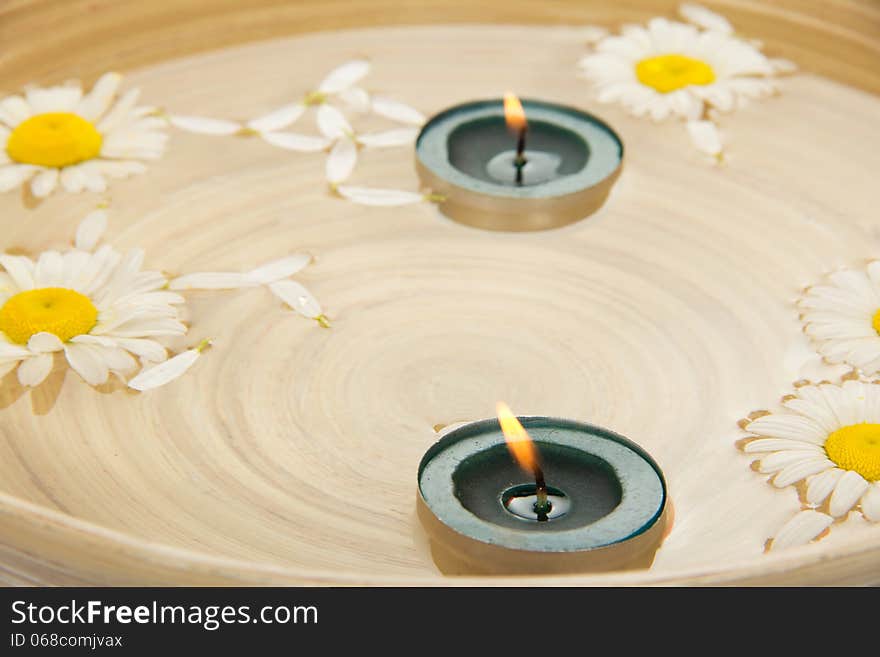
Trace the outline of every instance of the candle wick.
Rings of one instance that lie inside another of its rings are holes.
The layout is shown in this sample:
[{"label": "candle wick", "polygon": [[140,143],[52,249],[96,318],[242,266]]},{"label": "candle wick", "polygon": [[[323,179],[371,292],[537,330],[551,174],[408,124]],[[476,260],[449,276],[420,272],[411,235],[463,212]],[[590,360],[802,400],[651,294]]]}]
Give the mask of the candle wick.
[{"label": "candle wick", "polygon": [[527,161],[525,154],[525,141],[527,129],[528,128],[524,127],[518,133],[516,152],[514,163],[516,170],[516,185],[523,185],[523,168]]},{"label": "candle wick", "polygon": [[534,509],[537,515],[537,521],[543,521],[549,520],[547,514],[551,511],[552,505],[548,498],[548,493],[543,471],[539,464],[534,464],[534,473],[536,485],[536,501],[534,505]]}]

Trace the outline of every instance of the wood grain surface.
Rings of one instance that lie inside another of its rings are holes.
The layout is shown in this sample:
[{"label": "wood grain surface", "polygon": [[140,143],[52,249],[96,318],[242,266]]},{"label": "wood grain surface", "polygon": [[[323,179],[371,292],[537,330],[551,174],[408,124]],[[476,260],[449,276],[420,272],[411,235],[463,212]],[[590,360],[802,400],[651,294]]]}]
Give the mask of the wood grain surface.
[{"label": "wood grain surface", "polygon": [[[182,380],[152,393],[97,392],[59,366],[46,387],[28,393],[4,378],[0,406],[0,580],[20,584],[512,584],[880,584],[880,528],[854,515],[814,545],[764,555],[764,543],[799,506],[794,489],[774,490],[736,447],[739,417],[770,406],[809,370],[810,358],[793,303],[801,289],[836,268],[880,255],[875,196],[876,154],[880,149],[880,99],[863,89],[877,89],[877,6],[859,2],[718,2],[748,35],[767,39],[769,54],[791,56],[810,71],[784,80],[782,94],[720,119],[729,147],[725,166],[709,166],[691,147],[681,123],[655,125],[594,102],[574,63],[586,51],[577,23],[644,19],[674,3],[642,2],[458,3],[375,3],[367,16],[352,2],[181,3],[172,17],[165,3],[13,2],[0,8],[0,23],[12,40],[0,63],[6,85],[93,75],[109,67],[130,69],[126,84],[141,86],[144,101],[181,114],[251,118],[302,95],[336,64],[366,54],[374,66],[365,86],[433,113],[456,103],[505,91],[576,105],[599,114],[619,131],[627,147],[627,165],[606,206],[588,220],[559,230],[525,234],[488,233],[451,223],[429,204],[389,209],[359,207],[329,195],[323,182],[323,154],[286,153],[256,139],[208,137],[173,131],[167,154],[144,175],[113,185],[109,241],[119,247],[144,246],[149,267],[171,271],[242,270],[291,252],[310,251],[317,261],[298,276],[319,297],[334,325],[328,331],[286,310],[264,289],[188,294],[193,340],[213,336],[215,345]],[[564,578],[451,580],[438,573],[415,515],[416,468],[438,425],[488,417],[500,398],[521,414],[561,415],[604,425],[643,445],[663,466],[675,511],[675,523],[650,570]],[[0,197],[4,247],[36,251],[65,244],[97,196],[57,194],[33,208],[11,192]],[[352,183],[416,190],[411,148],[365,152]],[[53,24],[59,40],[24,39],[18,27]],[[372,118],[353,120],[364,130],[391,125]],[[227,42],[312,32],[233,47]],[[403,22],[463,24],[344,28]],[[491,25],[487,23],[547,22],[552,26]],[[296,129],[315,130],[310,116]]]}]

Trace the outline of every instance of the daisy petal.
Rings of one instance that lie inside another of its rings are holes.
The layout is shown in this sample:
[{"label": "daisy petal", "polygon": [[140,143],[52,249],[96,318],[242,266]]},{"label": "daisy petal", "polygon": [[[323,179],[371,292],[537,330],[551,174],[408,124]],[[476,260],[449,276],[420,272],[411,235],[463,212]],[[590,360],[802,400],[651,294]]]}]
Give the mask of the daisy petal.
[{"label": "daisy petal", "polygon": [[804,442],[781,438],[767,438],[749,441],[742,450],[746,453],[754,453],[773,452],[789,450],[812,451],[815,453],[820,453],[824,450],[819,445]]},{"label": "daisy petal", "polygon": [[75,245],[77,249],[87,251],[92,251],[100,240],[106,230],[108,221],[108,213],[102,209],[98,209],[89,213],[78,226],[75,239]]},{"label": "daisy petal", "polygon": [[328,182],[335,185],[343,182],[350,177],[355,167],[357,160],[357,148],[354,142],[349,139],[345,138],[336,142],[327,158],[325,166],[325,171]]},{"label": "daisy petal", "polygon": [[19,291],[31,290],[34,286],[34,263],[28,258],[24,256],[17,256],[5,254],[0,254],[0,263],[12,279]]},{"label": "daisy petal", "polygon": [[16,127],[20,123],[28,118],[32,115],[32,110],[26,101],[21,96],[11,96],[0,101],[0,121],[12,128]]},{"label": "daisy petal", "polygon": [[268,143],[277,147],[292,151],[305,152],[315,152],[323,150],[330,146],[332,140],[322,137],[317,137],[286,132],[267,132],[260,135]]},{"label": "daisy petal", "polygon": [[30,185],[32,194],[38,198],[47,198],[55,189],[59,179],[59,169],[51,168],[42,171],[32,178]]},{"label": "daisy petal", "polygon": [[392,99],[381,96],[375,96],[372,100],[372,108],[375,113],[392,120],[416,126],[421,126],[426,121],[426,117],[422,113],[410,106]]},{"label": "daisy petal", "polygon": [[308,265],[312,258],[309,254],[298,254],[280,259],[268,263],[248,272],[245,276],[256,284],[269,284],[282,279],[290,277]]},{"label": "daisy petal", "polygon": [[702,120],[688,121],[686,125],[688,133],[694,146],[701,152],[713,156],[717,156],[722,152],[723,148],[719,132],[716,125],[712,121]]},{"label": "daisy petal", "polygon": [[796,440],[823,445],[827,436],[820,426],[808,418],[791,414],[772,414],[758,418],[747,425],[747,431],[763,436]]},{"label": "daisy petal", "polygon": [[109,376],[109,367],[103,358],[99,347],[87,344],[67,343],[64,350],[69,364],[86,382],[93,386],[100,385],[106,382]]},{"label": "daisy petal", "polygon": [[306,108],[303,103],[298,102],[292,104],[286,105],[260,117],[247,122],[247,127],[258,132],[271,132],[280,130],[287,127],[295,122],[304,113]]},{"label": "daisy petal", "polygon": [[371,108],[370,97],[367,91],[359,87],[352,87],[342,91],[338,94],[338,98],[344,102],[349,108],[358,113],[365,113],[369,112]]},{"label": "daisy petal", "polygon": [[118,338],[114,337],[113,340],[119,347],[124,349],[139,357],[143,362],[161,362],[167,359],[167,352],[164,346],[152,340],[144,338]]},{"label": "daisy petal", "polygon": [[771,544],[771,550],[783,549],[808,543],[818,536],[832,524],[833,518],[826,514],[810,510],[805,510],[796,514],[778,531]]},{"label": "daisy petal", "polygon": [[61,340],[54,334],[46,332],[40,332],[31,336],[27,344],[28,349],[32,352],[37,353],[49,353],[63,350],[64,346]]},{"label": "daisy petal", "polygon": [[237,122],[225,120],[194,116],[181,116],[175,115],[169,117],[171,124],[180,129],[195,133],[202,134],[224,136],[234,135],[239,132],[242,126]]},{"label": "daisy petal", "polygon": [[17,165],[12,165],[0,166],[0,193],[8,191],[18,187],[32,176],[39,168],[32,165]]},{"label": "daisy petal", "polygon": [[336,187],[337,192],[344,197],[358,204],[374,206],[398,206],[422,202],[425,198],[424,194],[406,191],[346,186]]},{"label": "daisy petal", "polygon": [[357,141],[365,146],[374,147],[389,147],[407,145],[413,143],[418,135],[419,131],[417,128],[402,128],[382,132],[361,134],[357,137]]},{"label": "daisy petal", "polygon": [[867,490],[870,484],[858,473],[854,471],[849,470],[844,472],[832,494],[829,503],[829,513],[835,517],[839,517],[849,512]]},{"label": "daisy petal", "polygon": [[79,102],[82,96],[82,87],[70,85],[45,88],[32,87],[26,90],[26,99],[33,113],[38,114],[53,112],[67,112],[73,110]]},{"label": "daisy petal", "polygon": [[49,376],[54,364],[54,357],[50,354],[42,354],[23,361],[19,366],[17,371],[18,379],[21,385],[30,387],[34,387],[42,383]]},{"label": "daisy petal", "polygon": [[367,60],[360,59],[347,62],[333,70],[325,77],[318,87],[318,91],[327,94],[337,93],[353,85],[367,75],[370,69],[370,65]]},{"label": "daisy petal", "polygon": [[844,473],[843,469],[833,468],[820,473],[811,478],[807,486],[806,499],[809,504],[817,506],[823,503],[831,493]]},{"label": "daisy petal", "polygon": [[122,81],[122,77],[119,73],[109,72],[101,76],[92,88],[90,92],[81,99],[75,111],[79,115],[88,120],[93,122],[100,118],[108,109]]},{"label": "daisy petal", "polygon": [[121,96],[114,106],[110,110],[99,122],[97,125],[98,130],[105,134],[110,133],[128,121],[130,115],[140,95],[140,89],[131,89]]},{"label": "daisy petal", "polygon": [[798,66],[793,62],[789,60],[781,58],[770,58],[769,62],[775,73],[780,74],[790,74],[795,72],[798,70]]},{"label": "daisy petal", "polygon": [[734,30],[728,20],[722,16],[706,8],[696,4],[688,3],[684,3],[679,8],[680,15],[686,20],[691,23],[707,30],[711,30],[728,35],[732,35]]},{"label": "daisy petal", "polygon": [[194,348],[183,352],[163,362],[143,371],[128,382],[128,386],[139,391],[151,390],[166,384],[178,378],[193,366],[201,353],[200,349]]},{"label": "daisy petal", "polygon": [[298,282],[290,280],[282,280],[270,284],[269,287],[272,292],[285,303],[297,312],[309,318],[315,319],[323,314],[320,304],[308,290]]},{"label": "daisy petal", "polygon": [[339,139],[352,134],[353,130],[351,126],[345,117],[339,110],[332,106],[328,105],[322,105],[318,110],[316,118],[319,130],[322,134],[329,139]]},{"label": "daisy petal", "polygon": [[206,272],[186,275],[173,279],[168,283],[168,288],[174,290],[201,289],[205,290],[222,289],[235,289],[254,286],[255,284],[246,274],[234,272]]},{"label": "daisy petal", "polygon": [[86,188],[87,176],[80,165],[75,165],[62,169],[60,178],[61,183],[65,190],[71,193],[80,193]]},{"label": "daisy petal", "polygon": [[812,456],[812,458],[800,461],[787,466],[777,474],[773,481],[774,486],[778,488],[782,488],[797,482],[807,477],[818,473],[826,469],[835,467],[833,462],[823,456]]},{"label": "daisy petal", "polygon": [[862,497],[861,504],[862,511],[866,518],[873,522],[880,522],[880,482],[875,482],[866,494]]}]

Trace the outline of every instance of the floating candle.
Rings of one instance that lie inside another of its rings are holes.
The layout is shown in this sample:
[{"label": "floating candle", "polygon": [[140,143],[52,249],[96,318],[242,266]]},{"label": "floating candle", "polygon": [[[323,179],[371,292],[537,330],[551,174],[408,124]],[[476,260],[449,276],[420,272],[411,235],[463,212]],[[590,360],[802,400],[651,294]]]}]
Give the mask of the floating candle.
[{"label": "floating candle", "polygon": [[441,211],[456,221],[481,228],[511,231],[537,230],[561,226],[586,217],[602,205],[619,173],[622,162],[623,145],[616,133],[598,117],[570,107],[530,100],[520,101],[510,93],[505,101],[477,101],[453,107],[432,118],[423,128],[416,143],[417,170],[424,184],[445,198],[440,204]]},{"label": "floating candle", "polygon": [[[666,523],[666,485],[659,467],[641,448],[625,438],[600,427],[565,419],[541,417],[516,418],[501,411],[502,424],[493,419],[471,423],[452,430],[426,452],[419,469],[418,514],[430,537],[435,561],[440,569],[449,574],[482,573],[559,573],[613,570],[649,566],[660,543]],[[509,450],[521,450],[526,443],[534,454],[514,461]],[[513,438],[507,442],[501,427],[506,425]],[[540,475],[534,468],[540,458]]]}]

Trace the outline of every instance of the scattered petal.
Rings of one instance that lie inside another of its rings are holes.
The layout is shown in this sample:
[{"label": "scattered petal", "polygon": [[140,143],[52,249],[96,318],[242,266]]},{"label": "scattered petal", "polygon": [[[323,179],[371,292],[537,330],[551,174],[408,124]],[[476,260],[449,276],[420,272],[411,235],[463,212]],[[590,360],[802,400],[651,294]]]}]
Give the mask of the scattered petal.
[{"label": "scattered petal", "polygon": [[337,141],[327,158],[325,168],[326,175],[328,182],[334,185],[341,183],[349,178],[355,167],[357,160],[357,148],[355,144],[352,140],[346,138]]},{"label": "scattered petal", "polygon": [[92,251],[100,240],[106,230],[108,222],[108,213],[103,209],[98,209],[89,213],[83,220],[78,227],[75,239],[75,245],[77,249],[88,251]]},{"label": "scattered petal", "polygon": [[796,514],[778,531],[771,544],[771,550],[784,549],[808,543],[817,537],[832,524],[833,518],[826,514],[811,510],[805,510]]},{"label": "scattered petal", "polygon": [[369,133],[358,135],[357,141],[365,146],[372,147],[389,147],[413,144],[419,132],[417,128],[402,128],[375,133]]},{"label": "scattered petal", "polygon": [[286,105],[258,118],[247,122],[246,126],[252,130],[262,133],[281,130],[291,125],[305,112],[306,106],[300,102]]},{"label": "scattered petal", "polygon": [[367,75],[370,69],[370,65],[367,60],[360,59],[347,62],[336,68],[329,73],[319,85],[318,91],[327,94],[337,93],[353,85]]},{"label": "scattered petal", "polygon": [[324,314],[319,303],[309,291],[301,284],[295,281],[289,280],[282,280],[270,284],[269,287],[272,292],[295,311],[311,319],[316,319]]},{"label": "scattered petal", "polygon": [[349,200],[363,205],[378,206],[400,206],[422,202],[426,199],[423,194],[406,191],[360,187],[356,187],[340,185],[335,189],[338,193]]},{"label": "scattered petal", "polygon": [[722,153],[723,147],[719,132],[716,125],[712,121],[704,120],[693,120],[686,123],[688,133],[695,147],[701,152],[714,157],[718,157]]},{"label": "scattered petal", "polygon": [[193,366],[208,343],[204,341],[198,347],[187,350],[163,362],[144,370],[128,382],[129,387],[142,392],[162,386],[178,378]]},{"label": "scattered petal", "polygon": [[332,106],[328,105],[321,105],[317,112],[317,122],[319,130],[323,135],[329,139],[338,139],[346,137],[353,134],[353,129],[345,117],[339,110]]},{"label": "scattered petal", "polygon": [[242,127],[240,123],[226,120],[209,118],[205,117],[173,115],[169,117],[171,124],[180,129],[195,133],[202,134],[224,136],[233,135],[239,132]]},{"label": "scattered petal", "polygon": [[359,113],[366,113],[370,111],[371,107],[370,97],[367,91],[359,87],[353,87],[339,92],[338,97],[352,110]]},{"label": "scattered petal", "polygon": [[331,140],[323,137],[317,137],[285,132],[267,132],[260,135],[267,143],[284,149],[301,152],[314,152],[321,151],[329,147],[332,142]]},{"label": "scattered petal", "polygon": [[308,265],[312,258],[307,254],[298,254],[275,260],[248,272],[245,276],[256,284],[269,284],[282,279],[287,278],[298,272]]},{"label": "scattered petal", "polygon": [[420,126],[425,123],[426,118],[421,112],[410,106],[392,99],[381,96],[375,96],[372,100],[372,108],[375,113],[392,120],[417,126]]}]

